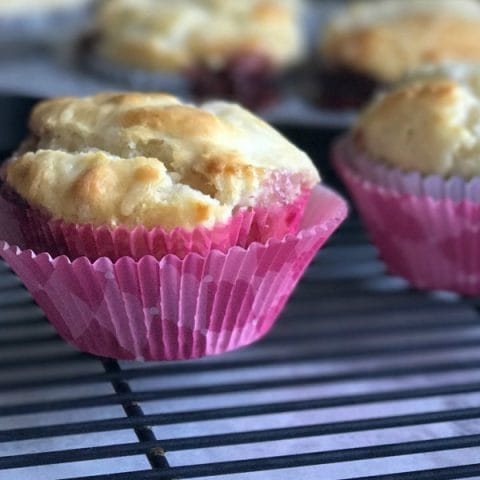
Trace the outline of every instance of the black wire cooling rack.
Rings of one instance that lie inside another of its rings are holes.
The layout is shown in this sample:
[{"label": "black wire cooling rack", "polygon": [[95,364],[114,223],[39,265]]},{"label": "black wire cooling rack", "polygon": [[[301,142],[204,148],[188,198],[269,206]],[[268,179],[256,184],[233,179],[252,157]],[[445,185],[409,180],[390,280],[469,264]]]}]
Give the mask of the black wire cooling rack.
[{"label": "black wire cooling rack", "polygon": [[315,259],[272,333],[254,346],[215,358],[179,363],[130,363],[92,357],[76,352],[58,338],[15,276],[1,263],[0,275],[0,479],[70,479],[125,480],[209,478],[236,479],[400,479],[404,480],[480,478],[480,322],[475,303],[443,293],[428,294],[412,291],[401,279],[389,277],[355,218],[348,221]]},{"label": "black wire cooling rack", "polygon": [[[237,352],[192,362],[141,364],[102,359],[79,353],[58,338],[17,278],[0,261],[0,480],[106,479],[114,480],[182,479],[269,480],[404,480],[480,478],[480,321],[476,302],[439,292],[429,294],[413,291],[400,279],[389,276],[353,215],[315,259],[273,331],[261,342]],[[24,135],[25,118],[34,100],[0,97],[0,149],[12,149]],[[334,132],[290,128],[283,131],[318,160],[324,177],[332,184],[336,183],[324,156]]]}]

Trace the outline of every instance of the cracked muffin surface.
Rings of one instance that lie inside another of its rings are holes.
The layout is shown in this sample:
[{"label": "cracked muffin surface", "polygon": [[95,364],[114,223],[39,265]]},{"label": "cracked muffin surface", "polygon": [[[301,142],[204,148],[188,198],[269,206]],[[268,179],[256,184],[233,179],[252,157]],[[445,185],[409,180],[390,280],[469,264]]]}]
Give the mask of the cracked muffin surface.
[{"label": "cracked muffin surface", "polygon": [[165,94],[113,93],[81,98],[60,98],[40,103],[32,113],[29,126],[31,134],[6,166],[6,182],[27,202],[48,212],[51,216],[69,222],[111,226],[134,225],[192,228],[202,225],[207,227],[228,220],[237,209],[243,207],[290,204],[306,189],[311,189],[319,180],[318,173],[307,155],[295,147],[270,126],[239,106],[225,102],[215,101],[196,106],[182,103],[179,99]]}]

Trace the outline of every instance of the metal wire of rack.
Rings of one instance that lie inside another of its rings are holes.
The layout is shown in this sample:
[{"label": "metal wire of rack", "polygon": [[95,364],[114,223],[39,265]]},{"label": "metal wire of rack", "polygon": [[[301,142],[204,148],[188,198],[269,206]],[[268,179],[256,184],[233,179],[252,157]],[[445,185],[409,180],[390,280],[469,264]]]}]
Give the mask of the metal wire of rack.
[{"label": "metal wire of rack", "polygon": [[373,247],[368,242],[356,218],[350,219],[311,265],[274,330],[257,345],[221,356],[191,362],[140,364],[96,358],[75,351],[57,337],[18,280],[3,263],[0,272],[0,479],[66,479],[127,480],[200,478],[205,479],[347,479],[404,480],[480,478],[480,325],[475,303],[441,292],[430,294],[410,290],[403,280],[388,276]]}]

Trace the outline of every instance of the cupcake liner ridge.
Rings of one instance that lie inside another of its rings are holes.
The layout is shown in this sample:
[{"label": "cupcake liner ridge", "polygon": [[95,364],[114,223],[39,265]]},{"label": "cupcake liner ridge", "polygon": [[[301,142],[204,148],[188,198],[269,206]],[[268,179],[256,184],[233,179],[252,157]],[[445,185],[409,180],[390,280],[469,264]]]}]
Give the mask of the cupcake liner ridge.
[{"label": "cupcake liner ridge", "polygon": [[0,241],[0,254],[19,276],[62,337],[79,349],[93,354],[122,359],[167,360],[189,359],[228,351],[251,343],[268,332],[306,267],[316,252],[347,215],[346,203],[336,194],[321,186],[314,189],[299,232],[290,234],[281,239],[271,239],[265,243],[253,242],[246,248],[235,246],[226,251],[212,250],[204,256],[192,251],[182,259],[171,253],[159,260],[149,255],[137,260],[125,256],[114,261],[104,256],[92,262],[85,257],[71,259],[64,255],[54,258],[46,252],[39,253]]},{"label": "cupcake liner ridge", "polygon": [[374,244],[378,247],[379,253],[391,273],[404,277],[414,286],[420,289],[453,291],[465,295],[480,295],[480,196],[477,202],[477,187],[480,183],[479,177],[468,181],[455,178],[446,180],[439,177],[405,173],[388,167],[379,167],[371,160],[357,157],[343,138],[333,149],[334,165],[349,191]]}]

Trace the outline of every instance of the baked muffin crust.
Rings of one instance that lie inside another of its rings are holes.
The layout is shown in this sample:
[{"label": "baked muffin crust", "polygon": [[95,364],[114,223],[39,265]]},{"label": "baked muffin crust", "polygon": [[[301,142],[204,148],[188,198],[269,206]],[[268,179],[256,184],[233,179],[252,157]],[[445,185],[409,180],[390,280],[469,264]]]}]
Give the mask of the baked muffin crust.
[{"label": "baked muffin crust", "polygon": [[477,74],[472,73],[462,81],[448,78],[435,78],[417,79],[403,84],[378,99],[364,112],[354,130],[354,139],[358,147],[367,152],[371,158],[404,171],[415,171],[424,174],[437,174],[447,177],[457,175],[467,179],[480,174],[480,73],[477,66]]},{"label": "baked muffin crust", "polygon": [[476,0],[379,0],[358,2],[340,12],[331,22],[320,42],[320,49],[322,58],[327,67],[334,69],[347,69],[373,78],[384,83],[390,83],[396,81],[416,67],[425,62],[438,62],[449,59],[468,60],[480,60],[480,2]]},{"label": "baked muffin crust", "polygon": [[268,206],[271,202],[290,203],[306,188],[311,188],[319,181],[318,173],[307,155],[296,148],[270,126],[237,105],[217,101],[205,103],[199,107],[182,103],[177,98],[165,94],[115,93],[82,98],[60,98],[40,103],[33,111],[30,121],[31,136],[7,165],[6,182],[31,204],[46,209],[52,216],[69,222],[99,225],[134,225],[193,228],[200,225],[209,226],[228,219],[238,206]]},{"label": "baked muffin crust", "polygon": [[99,8],[95,28],[98,38],[97,48],[100,55],[117,62],[149,70],[178,71],[186,69],[197,63],[204,63],[214,68],[221,68],[230,56],[242,53],[256,53],[266,56],[277,67],[288,65],[298,60],[301,55],[303,46],[300,26],[298,22],[301,0],[116,0],[107,0]]}]

